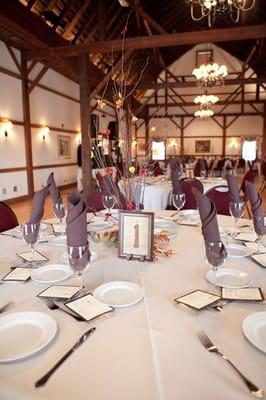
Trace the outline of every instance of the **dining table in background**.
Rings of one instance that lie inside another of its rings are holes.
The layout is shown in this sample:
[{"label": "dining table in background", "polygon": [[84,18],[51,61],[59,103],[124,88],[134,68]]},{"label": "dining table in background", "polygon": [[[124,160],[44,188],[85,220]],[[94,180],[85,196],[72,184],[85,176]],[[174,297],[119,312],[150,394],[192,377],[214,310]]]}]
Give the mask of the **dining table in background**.
[{"label": "dining table in background", "polygon": [[[204,260],[200,226],[173,226],[178,230],[178,237],[170,240],[169,245],[175,253],[170,257],[161,257],[155,262],[128,261],[117,257],[117,249],[106,245],[103,241],[90,244],[98,257],[90,266],[83,279],[87,291],[92,291],[101,284],[113,281],[129,281],[140,285],[144,291],[144,299],[133,306],[117,309],[106,318],[88,322],[79,322],[59,310],[50,310],[36,295],[48,286],[31,281],[25,282],[5,282],[0,285],[0,303],[13,302],[2,315],[23,311],[38,311],[49,315],[55,319],[58,327],[57,335],[47,347],[23,360],[0,364],[0,400],[53,400],[57,399],[100,400],[108,399],[127,400],[170,400],[215,399],[246,400],[251,399],[251,395],[237,374],[221,359],[205,350],[197,337],[197,331],[204,329],[219,348],[226,353],[249,379],[266,391],[266,357],[244,337],[241,328],[242,322],[249,314],[265,310],[265,303],[232,302],[227,304],[221,312],[206,310],[191,314],[178,308],[174,300],[177,296],[196,289],[209,290],[213,288],[204,277],[209,268]],[[0,236],[0,268],[1,276],[5,275],[17,260],[16,253],[25,250],[24,241],[8,236]],[[97,327],[94,333],[53,375],[44,387],[36,389],[33,384],[63,356],[89,326]],[[226,266],[250,273],[255,285],[266,289],[265,270],[248,257],[226,259]],[[64,248],[49,243],[38,244],[38,249],[53,262],[61,262]],[[231,217],[218,217],[222,226],[232,226]],[[156,217],[169,217],[171,211],[160,211]],[[76,284],[73,276],[62,284]]]}]

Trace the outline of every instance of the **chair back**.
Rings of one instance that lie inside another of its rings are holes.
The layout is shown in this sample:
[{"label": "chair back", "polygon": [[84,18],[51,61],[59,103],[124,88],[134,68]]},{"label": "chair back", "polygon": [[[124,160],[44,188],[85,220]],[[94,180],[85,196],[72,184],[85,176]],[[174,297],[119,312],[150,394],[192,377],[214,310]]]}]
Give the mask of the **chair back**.
[{"label": "chair back", "polygon": [[94,191],[96,192],[92,192],[86,200],[87,210],[88,214],[90,212],[94,212],[99,211],[104,209],[103,203],[102,200],[103,193],[99,191]]},{"label": "chair back", "polygon": [[16,216],[12,209],[5,203],[4,202],[0,202],[0,232],[4,232],[5,231],[16,227],[17,225],[18,227],[18,221]]},{"label": "chair back", "polygon": [[182,191],[185,195],[185,204],[182,209],[197,209],[197,203],[194,195],[192,192],[192,188],[197,188],[202,194],[203,192],[203,186],[201,182],[197,179],[193,178],[185,178],[180,180],[182,189]]},{"label": "chair back", "polygon": [[245,195],[246,189],[245,190],[245,185],[246,181],[253,182],[251,183],[256,183],[258,176],[258,171],[256,170],[250,169],[252,170],[247,171],[243,178],[243,179],[240,186],[240,191],[241,193],[241,190],[244,195],[244,200],[247,201],[247,199]]},{"label": "chair back", "polygon": [[220,185],[212,188],[208,190],[205,194],[210,200],[212,200],[216,207],[217,213],[219,214],[226,215],[230,215],[229,206],[230,201],[229,194],[229,189],[227,185]]}]

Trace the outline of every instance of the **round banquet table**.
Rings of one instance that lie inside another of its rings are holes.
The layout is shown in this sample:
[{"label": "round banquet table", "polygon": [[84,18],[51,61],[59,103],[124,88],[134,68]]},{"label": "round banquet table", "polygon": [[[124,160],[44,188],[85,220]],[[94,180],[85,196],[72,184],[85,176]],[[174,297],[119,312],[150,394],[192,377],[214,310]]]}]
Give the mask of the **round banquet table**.
[{"label": "round banquet table", "polygon": [[[162,256],[155,262],[126,261],[117,257],[117,250],[102,243],[92,245],[99,258],[92,264],[84,276],[87,289],[91,291],[100,284],[115,280],[127,280],[141,285],[145,293],[144,299],[136,305],[121,309],[117,309],[106,319],[88,323],[78,321],[59,310],[51,311],[36,295],[48,286],[29,281],[25,283],[7,282],[0,285],[1,304],[7,301],[15,302],[3,315],[21,311],[40,311],[54,317],[59,328],[56,337],[45,349],[23,360],[0,365],[0,400],[53,400],[57,399],[100,400],[110,399],[123,400],[172,400],[183,399],[248,400],[252,397],[243,383],[231,368],[219,357],[206,351],[197,338],[197,331],[204,329],[225,354],[229,356],[248,378],[266,391],[266,356],[246,340],[241,330],[241,325],[244,318],[252,313],[265,310],[265,304],[253,304],[242,302],[232,302],[226,305],[223,312],[205,310],[193,315],[178,308],[174,300],[177,296],[199,288],[204,290],[212,288],[204,278],[208,268],[202,256],[202,241],[199,227],[179,226],[179,237],[170,240],[169,245],[174,251],[174,255],[168,258]],[[56,372],[43,388],[35,389],[34,383],[55,364],[89,326],[96,324],[96,331]],[[22,240],[6,236],[0,236],[0,270],[2,276],[6,274],[16,259],[15,253],[26,249]],[[255,285],[265,288],[265,270],[247,258],[227,259],[226,265],[251,273]],[[54,263],[60,259],[64,248],[53,247],[48,243],[38,244],[38,249]],[[222,226],[233,226],[230,217],[220,217]],[[75,278],[70,278],[65,284],[76,284]],[[166,210],[159,215],[169,215]]]}]

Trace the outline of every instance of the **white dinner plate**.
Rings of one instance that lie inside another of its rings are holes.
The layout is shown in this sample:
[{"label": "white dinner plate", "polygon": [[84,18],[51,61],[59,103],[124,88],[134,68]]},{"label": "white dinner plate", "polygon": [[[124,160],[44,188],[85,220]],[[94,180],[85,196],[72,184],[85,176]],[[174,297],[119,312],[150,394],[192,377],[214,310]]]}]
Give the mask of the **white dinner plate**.
[{"label": "white dinner plate", "polygon": [[250,256],[252,253],[252,251],[247,247],[243,245],[233,244],[228,244],[226,247],[227,252],[229,257],[237,258],[246,257]]},{"label": "white dinner plate", "polygon": [[91,232],[99,231],[103,231],[107,229],[108,229],[113,226],[113,222],[109,221],[94,221],[88,224],[87,225],[87,231]]},{"label": "white dinner plate", "polygon": [[57,331],[57,325],[55,320],[48,315],[40,312],[17,312],[0,317],[0,362],[9,362],[19,360],[34,354],[46,346],[54,337]]},{"label": "white dinner plate", "polygon": [[181,210],[179,213],[179,217],[180,219],[189,220],[196,221],[194,220],[199,220],[200,218],[198,210],[194,209],[189,209],[185,210]]},{"label": "white dinner plate", "polygon": [[72,269],[67,265],[63,264],[49,264],[34,270],[31,275],[31,279],[35,282],[45,284],[57,283],[67,279],[71,277],[74,273]]},{"label": "white dinner plate", "polygon": [[172,226],[172,221],[168,220],[161,219],[159,218],[155,218],[154,223],[154,229],[162,229],[160,230],[168,228],[171,224]]},{"label": "white dinner plate", "polygon": [[206,275],[206,279],[211,283],[216,286],[233,289],[249,287],[253,282],[247,273],[239,270],[226,268],[218,268],[218,269],[216,273],[216,276],[214,271],[213,270],[209,270]]},{"label": "white dinner plate", "polygon": [[260,311],[262,312],[257,312],[249,315],[243,320],[242,325],[242,329],[245,336],[250,342],[260,350],[266,353],[266,311]]},{"label": "white dinner plate", "polygon": [[112,281],[114,282],[109,282],[99,286],[94,290],[93,294],[96,299],[101,302],[107,305],[115,307],[124,307],[132,305],[138,302],[143,298],[144,294],[143,289],[138,285],[134,283],[126,281]]},{"label": "white dinner plate", "polygon": [[174,230],[170,229],[167,227],[166,229],[160,228],[155,228],[154,230],[154,234],[160,234],[161,232],[165,233],[168,237],[170,239],[172,239],[178,237],[178,233],[177,230]]}]

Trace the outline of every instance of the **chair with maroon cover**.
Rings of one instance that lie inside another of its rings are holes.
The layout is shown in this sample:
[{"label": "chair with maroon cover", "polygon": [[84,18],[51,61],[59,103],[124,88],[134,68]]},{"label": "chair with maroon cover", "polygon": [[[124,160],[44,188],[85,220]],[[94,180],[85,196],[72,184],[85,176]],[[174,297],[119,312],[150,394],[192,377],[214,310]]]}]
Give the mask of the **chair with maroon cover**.
[{"label": "chair with maroon cover", "polygon": [[158,162],[155,162],[153,168],[153,175],[156,176],[164,175],[164,171],[163,171]]},{"label": "chair with maroon cover", "polygon": [[230,201],[229,194],[229,189],[227,185],[220,185],[212,188],[208,190],[205,194],[210,200],[212,200],[215,205],[218,214],[225,215],[230,215],[229,205]]},{"label": "chair with maroon cover", "polygon": [[248,200],[246,196],[246,190],[245,185],[246,181],[248,181],[252,183],[256,183],[258,178],[258,172],[257,170],[249,169],[251,170],[247,171],[242,180],[240,187],[240,192],[242,192],[244,201],[247,202]]},{"label": "chair with maroon cover", "polygon": [[102,200],[102,192],[98,191],[94,191],[96,192],[92,192],[86,200],[87,210],[88,214],[90,212],[94,212],[103,210],[104,208]]},{"label": "chair with maroon cover", "polygon": [[18,227],[18,221],[16,216],[12,209],[5,203],[4,202],[0,202],[0,232],[4,232],[5,231],[16,227],[17,225]]},{"label": "chair with maroon cover", "polygon": [[193,178],[185,178],[180,180],[182,189],[182,191],[185,195],[185,203],[182,209],[197,209],[197,203],[194,195],[192,192],[192,188],[197,188],[202,194],[203,192],[203,186],[201,182],[197,179]]}]

